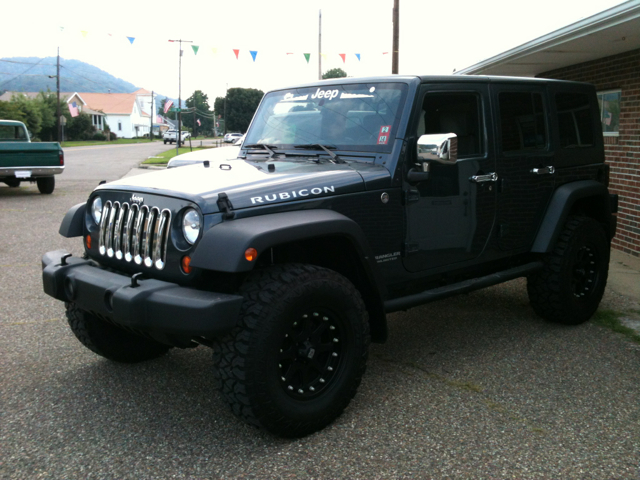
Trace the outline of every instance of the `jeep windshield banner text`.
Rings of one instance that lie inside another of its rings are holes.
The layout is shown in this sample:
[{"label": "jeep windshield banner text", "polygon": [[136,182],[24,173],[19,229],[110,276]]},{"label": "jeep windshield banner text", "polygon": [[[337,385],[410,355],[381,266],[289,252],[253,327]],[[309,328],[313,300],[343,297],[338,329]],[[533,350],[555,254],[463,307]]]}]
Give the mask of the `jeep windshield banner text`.
[{"label": "jeep windshield banner text", "polygon": [[262,144],[273,146],[287,147],[309,145],[323,145],[330,148],[376,152],[390,151],[391,147],[390,140],[395,133],[401,116],[408,85],[399,83],[377,83],[375,84],[350,84],[303,88],[279,91],[267,94],[259,107],[245,141],[245,145]]}]

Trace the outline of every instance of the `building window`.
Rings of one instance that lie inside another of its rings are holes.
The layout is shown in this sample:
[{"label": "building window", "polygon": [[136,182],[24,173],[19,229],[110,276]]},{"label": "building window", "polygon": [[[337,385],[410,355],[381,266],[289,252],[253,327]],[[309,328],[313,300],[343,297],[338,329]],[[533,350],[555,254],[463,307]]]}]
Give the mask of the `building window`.
[{"label": "building window", "polygon": [[597,92],[598,101],[600,109],[601,120],[603,135],[608,136],[618,136],[619,132],[620,107],[621,101],[621,90],[610,90],[610,91]]},{"label": "building window", "polygon": [[122,130],[122,126],[121,122],[118,122],[118,130],[120,131]]}]

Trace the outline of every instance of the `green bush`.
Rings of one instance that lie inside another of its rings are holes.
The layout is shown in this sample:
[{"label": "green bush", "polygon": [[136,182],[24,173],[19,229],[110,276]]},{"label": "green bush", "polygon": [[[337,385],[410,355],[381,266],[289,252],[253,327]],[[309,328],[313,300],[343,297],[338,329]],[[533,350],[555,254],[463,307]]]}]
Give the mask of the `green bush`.
[{"label": "green bush", "polygon": [[93,135],[92,140],[101,141],[105,141],[106,139],[106,135],[102,134],[104,133],[97,132]]}]

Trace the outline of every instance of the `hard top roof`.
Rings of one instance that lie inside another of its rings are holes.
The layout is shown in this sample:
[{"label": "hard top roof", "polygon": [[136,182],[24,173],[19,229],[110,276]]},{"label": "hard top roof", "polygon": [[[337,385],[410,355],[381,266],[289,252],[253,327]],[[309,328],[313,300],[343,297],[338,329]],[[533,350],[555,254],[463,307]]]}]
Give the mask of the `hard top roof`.
[{"label": "hard top roof", "polygon": [[7,126],[25,126],[23,122],[12,120],[4,120],[0,119],[0,125]]}]

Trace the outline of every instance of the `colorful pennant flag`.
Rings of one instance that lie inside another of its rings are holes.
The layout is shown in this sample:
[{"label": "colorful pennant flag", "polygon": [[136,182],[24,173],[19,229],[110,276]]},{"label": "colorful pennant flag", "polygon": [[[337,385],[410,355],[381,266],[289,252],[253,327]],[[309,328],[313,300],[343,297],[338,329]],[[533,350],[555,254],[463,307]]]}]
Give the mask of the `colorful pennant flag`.
[{"label": "colorful pennant flag", "polygon": [[252,57],[254,62],[255,62],[256,58],[258,52],[256,51],[250,51],[250,53]]},{"label": "colorful pennant flag", "polygon": [[171,100],[167,100],[164,107],[164,113],[166,114],[171,107],[173,103],[173,101]]},{"label": "colorful pennant flag", "polygon": [[199,47],[200,46],[193,45],[191,46],[194,52],[194,55],[197,55]]},{"label": "colorful pennant flag", "polygon": [[236,57],[236,59],[238,59],[239,53],[239,49],[233,49],[233,51]]},{"label": "colorful pennant flag", "polygon": [[305,58],[307,63],[309,63],[310,57],[310,53],[305,53],[303,54]]},{"label": "colorful pennant flag", "polygon": [[81,31],[82,36],[85,38],[87,37],[88,31]]},{"label": "colorful pennant flag", "polygon": [[346,61],[346,54],[342,53],[338,55],[342,58],[344,64]]},{"label": "colorful pennant flag", "polygon": [[361,54],[359,53],[357,53],[355,54],[358,59],[359,62],[361,59]]},{"label": "colorful pennant flag", "polygon": [[133,43],[135,39],[135,37],[127,37],[127,38],[130,42],[130,44],[134,44]]},{"label": "colorful pennant flag", "polygon": [[69,110],[72,117],[76,117],[80,114],[79,113],[78,107],[75,101],[70,104],[68,104]]}]

